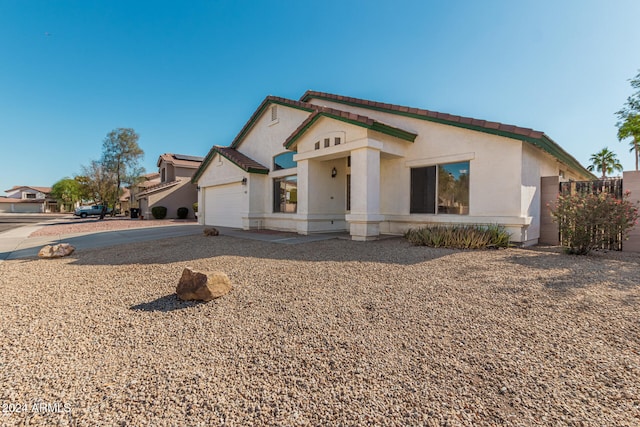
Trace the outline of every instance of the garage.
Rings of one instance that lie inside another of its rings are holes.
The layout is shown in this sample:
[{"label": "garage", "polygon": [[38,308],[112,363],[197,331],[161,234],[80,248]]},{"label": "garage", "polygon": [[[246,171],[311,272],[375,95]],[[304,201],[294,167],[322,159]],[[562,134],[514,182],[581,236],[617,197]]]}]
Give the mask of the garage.
[{"label": "garage", "polygon": [[245,187],[240,183],[228,184],[204,188],[205,219],[205,225],[232,227],[235,228],[242,228],[242,215],[247,209],[243,209],[244,191]]}]

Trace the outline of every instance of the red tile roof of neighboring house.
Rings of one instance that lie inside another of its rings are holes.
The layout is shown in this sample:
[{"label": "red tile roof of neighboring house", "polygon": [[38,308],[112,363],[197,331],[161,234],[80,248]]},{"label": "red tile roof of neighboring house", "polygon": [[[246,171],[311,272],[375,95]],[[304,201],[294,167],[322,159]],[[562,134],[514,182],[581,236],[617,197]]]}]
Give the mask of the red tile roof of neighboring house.
[{"label": "red tile roof of neighboring house", "polygon": [[9,190],[5,190],[5,192],[9,192],[21,189],[21,188],[25,188],[34,190],[43,193],[47,194],[51,192],[51,187],[44,187],[24,186],[15,186]]},{"label": "red tile roof of neighboring house", "polygon": [[0,196],[0,203],[43,203],[45,199],[22,199]]},{"label": "red tile roof of neighboring house", "polygon": [[347,122],[359,126],[403,139],[412,142],[417,138],[417,134],[389,125],[383,123],[365,116],[328,107],[318,107],[287,139],[283,144],[285,148],[290,148],[301,135],[321,117],[327,117]]},{"label": "red tile roof of neighboring house", "polygon": [[176,180],[168,182],[166,182],[157,184],[147,188],[136,195],[138,199],[142,196],[143,196],[167,189],[179,184],[182,181]]},{"label": "red tile roof of neighboring house", "polygon": [[471,118],[404,106],[378,102],[362,99],[309,90],[301,97],[300,102],[307,102],[312,99],[325,100],[358,107],[400,115],[468,129],[502,136],[527,142],[547,152],[562,162],[589,177],[594,176],[573,157],[543,132],[511,125]]},{"label": "red tile roof of neighboring house", "polygon": [[159,168],[161,161],[165,161],[165,163],[169,163],[179,167],[194,168],[198,168],[204,159],[203,157],[192,156],[188,155],[175,154],[171,153],[165,153],[158,157],[157,165]]}]

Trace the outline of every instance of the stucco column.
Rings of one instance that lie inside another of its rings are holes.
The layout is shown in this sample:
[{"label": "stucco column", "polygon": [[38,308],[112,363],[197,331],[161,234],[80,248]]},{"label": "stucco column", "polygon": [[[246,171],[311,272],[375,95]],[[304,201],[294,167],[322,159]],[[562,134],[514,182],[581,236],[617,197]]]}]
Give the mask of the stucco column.
[{"label": "stucco column", "polygon": [[352,239],[361,241],[378,239],[379,233],[379,224],[384,218],[380,213],[380,150],[369,147],[364,147],[351,152],[351,213],[345,217],[349,225]]},{"label": "stucco column", "polygon": [[559,245],[559,225],[555,222],[550,210],[555,207],[556,202],[559,192],[559,186],[560,180],[559,176],[550,176],[548,177],[542,177],[540,186],[541,190],[540,201],[540,230],[538,242],[542,244],[555,245]]},{"label": "stucco column", "polygon": [[297,164],[297,212],[295,216],[296,222],[296,231],[300,234],[308,235],[309,229],[307,222],[309,213],[309,199],[310,195],[309,193],[310,189],[309,182],[310,160],[299,160]]},{"label": "stucco column", "polygon": [[[623,172],[623,191],[630,191],[629,199],[631,203],[635,203],[640,209],[640,172],[636,171],[631,171],[627,172]],[[640,225],[637,225],[630,231],[628,240],[623,242],[623,251],[630,252],[640,252]]]}]

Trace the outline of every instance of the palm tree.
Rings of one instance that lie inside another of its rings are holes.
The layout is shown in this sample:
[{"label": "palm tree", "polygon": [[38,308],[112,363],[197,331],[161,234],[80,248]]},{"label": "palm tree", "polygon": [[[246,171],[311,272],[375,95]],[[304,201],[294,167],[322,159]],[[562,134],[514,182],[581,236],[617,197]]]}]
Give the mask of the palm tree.
[{"label": "palm tree", "polygon": [[615,153],[611,151],[606,147],[597,153],[593,154],[589,160],[592,164],[587,168],[590,171],[596,170],[602,172],[602,179],[606,179],[606,174],[610,174],[614,172],[614,170],[620,171],[624,170],[618,159]]},{"label": "palm tree", "polygon": [[631,147],[630,152],[635,152],[635,171],[639,170],[640,140],[640,115],[628,115],[623,122],[619,123],[618,134],[618,139],[621,141],[627,138],[632,138],[630,144]]}]

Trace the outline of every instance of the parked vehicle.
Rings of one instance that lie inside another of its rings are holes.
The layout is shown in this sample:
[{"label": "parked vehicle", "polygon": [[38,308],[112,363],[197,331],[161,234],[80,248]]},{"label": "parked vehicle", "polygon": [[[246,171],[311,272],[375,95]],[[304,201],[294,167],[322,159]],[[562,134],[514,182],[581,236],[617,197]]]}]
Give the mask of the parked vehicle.
[{"label": "parked vehicle", "polygon": [[[78,208],[74,211],[74,215],[82,218],[86,218],[88,216],[98,216],[102,214],[103,209],[103,205],[94,205],[90,206],[82,206]],[[112,208],[107,208],[105,212],[106,215],[110,215],[112,212]]]}]

